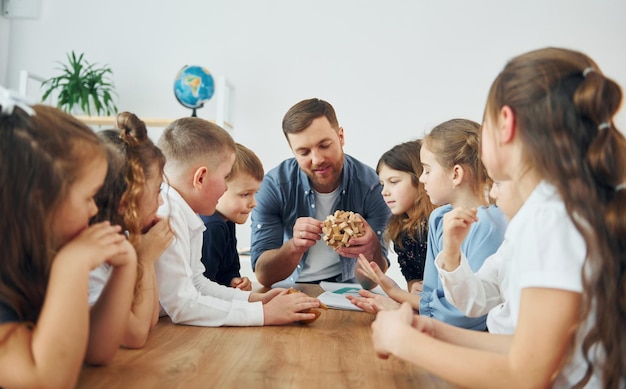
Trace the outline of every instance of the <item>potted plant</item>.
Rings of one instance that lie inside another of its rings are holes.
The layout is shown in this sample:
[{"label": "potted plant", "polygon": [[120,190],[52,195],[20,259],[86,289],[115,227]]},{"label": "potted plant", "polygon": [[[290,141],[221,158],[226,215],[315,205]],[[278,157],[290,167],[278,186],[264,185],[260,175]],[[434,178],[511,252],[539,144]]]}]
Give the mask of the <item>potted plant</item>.
[{"label": "potted plant", "polygon": [[114,85],[110,78],[112,71],[108,66],[99,67],[94,63],[89,63],[84,57],[84,52],[77,56],[73,51],[67,55],[68,63],[64,64],[59,61],[61,73],[59,76],[53,77],[43,82],[41,87],[48,87],[41,100],[48,98],[51,93],[56,91],[58,95],[57,107],[69,113],[76,114],[80,110],[90,116],[94,113],[99,116],[103,114],[111,116],[118,112],[112,96],[116,95]]}]

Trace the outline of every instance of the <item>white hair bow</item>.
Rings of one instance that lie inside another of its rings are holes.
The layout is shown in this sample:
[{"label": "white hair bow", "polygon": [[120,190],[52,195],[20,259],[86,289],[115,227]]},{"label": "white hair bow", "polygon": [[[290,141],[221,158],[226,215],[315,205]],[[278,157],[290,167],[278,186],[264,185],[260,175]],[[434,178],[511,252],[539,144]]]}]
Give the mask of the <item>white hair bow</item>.
[{"label": "white hair bow", "polygon": [[34,116],[35,112],[31,106],[32,104],[28,99],[12,91],[0,86],[0,116],[13,114],[14,108],[17,106],[25,112],[30,116]]}]

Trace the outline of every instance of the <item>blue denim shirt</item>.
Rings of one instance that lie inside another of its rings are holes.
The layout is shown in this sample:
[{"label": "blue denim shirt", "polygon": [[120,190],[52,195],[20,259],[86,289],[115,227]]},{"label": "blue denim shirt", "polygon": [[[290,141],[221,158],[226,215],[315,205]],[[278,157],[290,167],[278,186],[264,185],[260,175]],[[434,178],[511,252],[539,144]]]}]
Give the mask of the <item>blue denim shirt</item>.
[{"label": "blue denim shirt", "polygon": [[[315,194],[306,175],[300,168],[295,158],[291,158],[284,161],[266,174],[256,196],[257,205],[253,210],[251,216],[251,262],[253,271],[260,255],[267,250],[280,248],[287,241],[293,237],[293,227],[298,217],[315,217]],[[350,156],[345,154],[343,169],[343,175],[338,198],[333,210],[351,211],[361,214],[379,237],[383,256],[387,258],[387,250],[383,238],[383,233],[391,213],[381,194],[382,189],[376,172],[370,167]],[[340,282],[356,282],[355,277],[356,258],[339,257],[342,263],[342,272]],[[291,276],[284,280],[288,283],[296,282],[308,255],[307,250]]]}]

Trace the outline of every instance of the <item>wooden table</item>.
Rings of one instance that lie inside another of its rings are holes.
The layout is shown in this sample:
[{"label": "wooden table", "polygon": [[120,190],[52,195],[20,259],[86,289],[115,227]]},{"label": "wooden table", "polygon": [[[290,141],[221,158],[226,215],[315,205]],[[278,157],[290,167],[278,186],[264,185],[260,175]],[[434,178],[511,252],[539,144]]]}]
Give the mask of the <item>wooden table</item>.
[{"label": "wooden table", "polygon": [[[329,309],[315,322],[308,325],[298,324],[262,327],[227,327],[213,328],[173,325],[168,317],[161,318],[143,350],[119,349],[112,364],[106,367],[83,367],[79,379],[77,388],[394,388],[453,388],[453,386],[417,367],[392,357],[387,360],[377,359],[372,346],[370,326],[375,316],[362,312]],[[319,295],[322,290],[318,285],[301,284],[296,287],[313,296]]]}]

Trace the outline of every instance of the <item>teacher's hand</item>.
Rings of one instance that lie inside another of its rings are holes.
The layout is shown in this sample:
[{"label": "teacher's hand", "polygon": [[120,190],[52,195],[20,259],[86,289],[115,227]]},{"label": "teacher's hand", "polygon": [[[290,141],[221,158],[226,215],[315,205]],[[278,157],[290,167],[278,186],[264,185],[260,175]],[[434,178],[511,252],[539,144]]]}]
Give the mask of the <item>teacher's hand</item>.
[{"label": "teacher's hand", "polygon": [[301,217],[296,220],[293,229],[293,242],[296,247],[309,249],[308,248],[316,244],[317,241],[321,239],[323,222],[310,217]]}]

